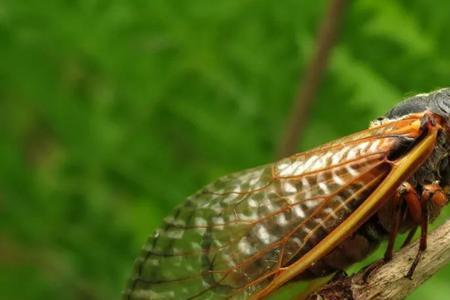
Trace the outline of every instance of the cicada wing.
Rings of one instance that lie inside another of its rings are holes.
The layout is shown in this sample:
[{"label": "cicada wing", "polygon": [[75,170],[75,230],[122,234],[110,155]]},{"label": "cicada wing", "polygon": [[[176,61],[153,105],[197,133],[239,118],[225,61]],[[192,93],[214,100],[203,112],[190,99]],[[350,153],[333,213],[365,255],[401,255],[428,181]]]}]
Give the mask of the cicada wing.
[{"label": "cicada wing", "polygon": [[412,118],[392,122],[358,133],[304,153],[298,154],[273,164],[223,177],[190,197],[167,218],[164,225],[149,240],[138,259],[124,299],[196,299],[247,298],[265,289],[299,259],[307,254],[336,227],[349,217],[380,184],[392,170],[387,158],[406,141],[413,140],[420,134],[418,118]]}]

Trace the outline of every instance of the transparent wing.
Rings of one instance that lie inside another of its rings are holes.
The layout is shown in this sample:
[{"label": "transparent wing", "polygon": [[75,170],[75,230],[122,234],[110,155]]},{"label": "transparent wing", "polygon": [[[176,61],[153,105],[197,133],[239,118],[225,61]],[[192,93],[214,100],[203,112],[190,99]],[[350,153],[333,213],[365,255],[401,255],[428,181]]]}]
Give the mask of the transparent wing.
[{"label": "transparent wing", "polygon": [[336,141],[310,151],[291,156],[276,163],[222,177],[190,197],[169,216],[162,227],[149,239],[136,263],[132,277],[123,299],[204,299],[247,298],[267,286],[280,269],[289,265],[308,251],[358,207],[388,173],[391,165],[387,161],[399,149],[409,145],[419,134],[418,119],[413,117],[386,123]]}]

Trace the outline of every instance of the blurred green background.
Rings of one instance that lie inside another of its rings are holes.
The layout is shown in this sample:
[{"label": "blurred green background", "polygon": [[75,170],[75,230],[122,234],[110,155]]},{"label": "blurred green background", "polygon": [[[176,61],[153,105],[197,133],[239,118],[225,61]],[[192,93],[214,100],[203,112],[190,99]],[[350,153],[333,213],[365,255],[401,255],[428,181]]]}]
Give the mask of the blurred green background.
[{"label": "blurred green background", "polygon": [[[131,270],[132,264],[146,238],[172,208],[195,190],[221,175],[272,161],[295,97],[299,80],[314,50],[315,35],[327,2],[323,1],[181,0],[134,0],[24,1],[2,0],[0,7],[0,299],[117,299]],[[329,140],[367,127],[369,121],[380,115],[404,96],[450,85],[450,1],[414,1],[360,0],[347,7],[343,28],[313,107],[305,134],[298,149],[304,150]],[[448,268],[419,289],[410,299],[446,299],[450,293]]]}]

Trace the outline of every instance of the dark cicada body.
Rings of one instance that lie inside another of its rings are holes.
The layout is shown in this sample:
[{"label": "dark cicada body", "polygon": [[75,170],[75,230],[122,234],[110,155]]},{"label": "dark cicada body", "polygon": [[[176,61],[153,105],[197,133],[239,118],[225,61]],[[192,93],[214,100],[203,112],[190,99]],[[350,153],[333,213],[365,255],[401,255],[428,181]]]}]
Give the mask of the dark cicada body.
[{"label": "dark cicada body", "polygon": [[446,166],[449,147],[450,89],[444,89],[425,95],[419,95],[399,104],[384,117],[374,121],[369,129],[338,140],[304,153],[297,154],[275,163],[226,176],[207,186],[190,197],[169,216],[162,227],[150,238],[136,262],[132,277],[124,294],[124,299],[232,299],[262,298],[290,280],[322,276],[343,268],[369,254],[383,238],[390,237],[386,260],[391,256],[393,242],[397,233],[420,226],[423,233],[422,252],[426,246],[426,221],[437,215],[446,201],[445,192],[450,179]]}]

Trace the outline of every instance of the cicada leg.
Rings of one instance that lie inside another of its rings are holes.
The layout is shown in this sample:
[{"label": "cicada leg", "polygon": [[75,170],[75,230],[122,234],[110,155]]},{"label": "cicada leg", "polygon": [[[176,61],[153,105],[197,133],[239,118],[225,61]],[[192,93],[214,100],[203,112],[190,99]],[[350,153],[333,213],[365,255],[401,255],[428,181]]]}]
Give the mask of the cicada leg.
[{"label": "cicada leg", "polygon": [[365,283],[368,279],[371,273],[392,259],[395,243],[395,241],[399,231],[400,222],[405,211],[402,207],[402,200],[408,192],[415,192],[411,185],[405,183],[398,188],[392,199],[393,203],[392,218],[393,221],[389,236],[388,243],[383,259],[378,261],[367,267],[364,273],[362,278]]},{"label": "cicada leg", "polygon": [[402,248],[403,248],[409,245],[413,238],[417,230],[418,226],[414,226],[414,228],[413,228],[409,231],[407,236],[404,241],[401,247]]},{"label": "cicada leg", "polygon": [[[421,233],[419,245],[419,249],[415,258],[406,276],[407,278],[411,279],[418,264],[423,254],[427,247],[427,237],[429,217],[429,208],[428,210],[430,204],[436,206],[441,207],[445,205],[448,200],[440,185],[437,183],[432,183],[434,184],[424,185],[422,195],[420,201],[418,199],[414,199],[414,203],[407,202],[410,209],[411,216],[416,223],[420,225]],[[416,209],[418,205],[421,209]]]},{"label": "cicada leg", "polygon": [[390,232],[389,236],[388,243],[384,256],[383,263],[387,262],[391,260],[393,256],[395,241],[398,234],[401,220],[404,214],[404,211],[402,207],[403,200],[405,200],[410,197],[413,197],[417,194],[415,190],[409,183],[405,182],[399,188],[394,196],[392,200],[394,204],[392,213],[393,223]]}]

